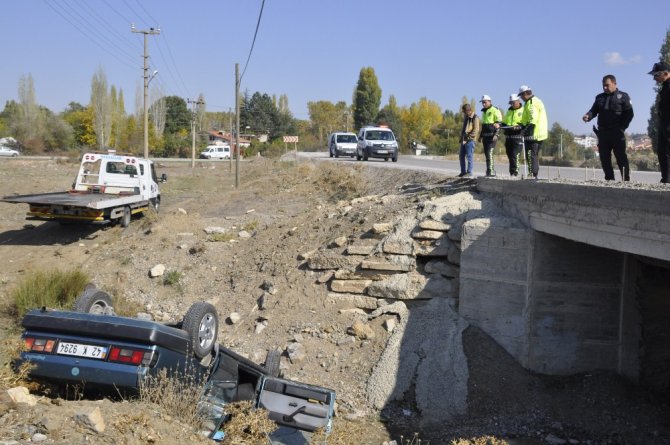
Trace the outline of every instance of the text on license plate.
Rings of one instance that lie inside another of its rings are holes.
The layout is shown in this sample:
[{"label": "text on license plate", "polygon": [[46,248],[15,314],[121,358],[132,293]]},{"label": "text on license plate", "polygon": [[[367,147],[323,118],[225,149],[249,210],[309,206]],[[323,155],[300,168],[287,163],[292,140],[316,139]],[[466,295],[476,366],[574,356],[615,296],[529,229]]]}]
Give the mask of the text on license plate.
[{"label": "text on license plate", "polygon": [[377,153],[381,154],[385,154],[389,152],[386,150],[377,150]]},{"label": "text on license plate", "polygon": [[107,347],[98,346],[66,342],[60,342],[57,350],[57,354],[74,356],[97,359],[105,359],[107,355]]}]

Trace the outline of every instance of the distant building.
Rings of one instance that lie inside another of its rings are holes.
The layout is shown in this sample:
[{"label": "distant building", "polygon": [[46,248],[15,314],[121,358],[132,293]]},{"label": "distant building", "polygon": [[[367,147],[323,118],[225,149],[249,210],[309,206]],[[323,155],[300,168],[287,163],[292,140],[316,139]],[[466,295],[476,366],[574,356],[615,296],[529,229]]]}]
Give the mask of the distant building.
[{"label": "distant building", "polygon": [[585,148],[592,148],[597,146],[597,140],[596,138],[589,135],[585,135],[587,136],[575,136],[574,138],[574,142],[579,145]]},{"label": "distant building", "polygon": [[[218,131],[207,131],[209,143],[215,143],[218,141],[229,143],[231,147],[234,145],[234,139],[230,132]],[[239,143],[241,147],[249,147],[251,142],[251,136],[241,134]]]}]

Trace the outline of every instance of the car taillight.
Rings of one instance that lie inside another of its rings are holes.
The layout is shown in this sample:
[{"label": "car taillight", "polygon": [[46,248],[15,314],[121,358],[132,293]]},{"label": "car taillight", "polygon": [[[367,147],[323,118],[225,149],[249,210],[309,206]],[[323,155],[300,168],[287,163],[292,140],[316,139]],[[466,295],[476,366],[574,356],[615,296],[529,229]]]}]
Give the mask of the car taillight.
[{"label": "car taillight", "polygon": [[141,349],[123,348],[112,345],[109,355],[109,361],[113,362],[147,366],[153,366],[157,360],[157,354],[153,351],[139,350]]},{"label": "car taillight", "polygon": [[38,352],[51,353],[55,344],[55,340],[43,338],[25,337],[24,339],[27,350],[33,352]]}]

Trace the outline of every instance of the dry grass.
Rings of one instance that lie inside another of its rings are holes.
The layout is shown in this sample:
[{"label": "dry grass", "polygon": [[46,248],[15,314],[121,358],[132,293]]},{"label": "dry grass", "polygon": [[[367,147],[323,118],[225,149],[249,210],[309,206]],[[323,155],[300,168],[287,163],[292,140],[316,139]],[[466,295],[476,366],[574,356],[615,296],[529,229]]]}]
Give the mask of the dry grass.
[{"label": "dry grass", "polygon": [[318,170],[314,172],[313,182],[316,189],[319,189],[327,193],[331,202],[336,202],[342,200],[348,200],[362,195],[364,191],[364,182],[363,177],[359,173],[360,168],[343,168],[335,164],[323,163]]},{"label": "dry grass", "polygon": [[14,335],[10,334],[0,342],[0,361],[3,365],[0,369],[0,388],[11,388],[20,385],[26,386],[28,373],[35,366],[30,362],[24,362],[17,370],[12,366],[12,362],[19,357],[20,353],[25,350],[25,344],[18,334]]},{"label": "dry grass", "polygon": [[198,413],[197,406],[202,393],[202,386],[196,382],[195,377],[190,373],[188,369],[183,373],[175,372],[169,375],[166,369],[162,369],[157,376],[144,379],[140,385],[140,392],[139,396],[141,401],[155,404],[161,407],[164,412],[179,419],[183,422],[196,427],[202,423],[202,418]]},{"label": "dry grass", "polygon": [[315,431],[312,435],[310,445],[321,445],[325,444],[332,445],[349,445],[356,442],[352,442],[352,438],[362,438],[367,437],[366,433],[367,429],[365,423],[359,422],[352,422],[343,420],[333,421],[333,427],[331,432],[327,434],[321,429]]},{"label": "dry grass", "polygon": [[89,281],[89,277],[80,270],[75,269],[68,271],[55,270],[46,272],[38,271],[27,275],[17,286],[13,292],[13,298],[16,316],[21,317],[27,312],[32,309],[41,307],[66,309],[70,308],[77,296],[82,292]]},{"label": "dry grass", "polygon": [[236,402],[226,406],[226,410],[230,418],[224,425],[224,430],[226,434],[225,443],[237,445],[258,445],[270,443],[268,435],[277,429],[277,425],[268,418],[267,411],[262,409],[255,409],[251,401],[244,401],[240,402]]}]

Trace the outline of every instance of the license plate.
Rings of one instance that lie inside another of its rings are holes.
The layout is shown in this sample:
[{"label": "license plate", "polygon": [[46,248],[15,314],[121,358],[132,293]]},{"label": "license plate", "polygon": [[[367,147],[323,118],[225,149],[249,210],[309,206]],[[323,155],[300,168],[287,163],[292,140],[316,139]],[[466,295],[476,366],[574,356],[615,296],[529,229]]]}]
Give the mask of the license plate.
[{"label": "license plate", "polygon": [[386,154],[389,152],[386,150],[377,150],[377,153],[382,154]]},{"label": "license plate", "polygon": [[105,359],[107,355],[107,349],[106,347],[83,344],[66,342],[60,342],[57,350],[57,354],[97,359]]}]

